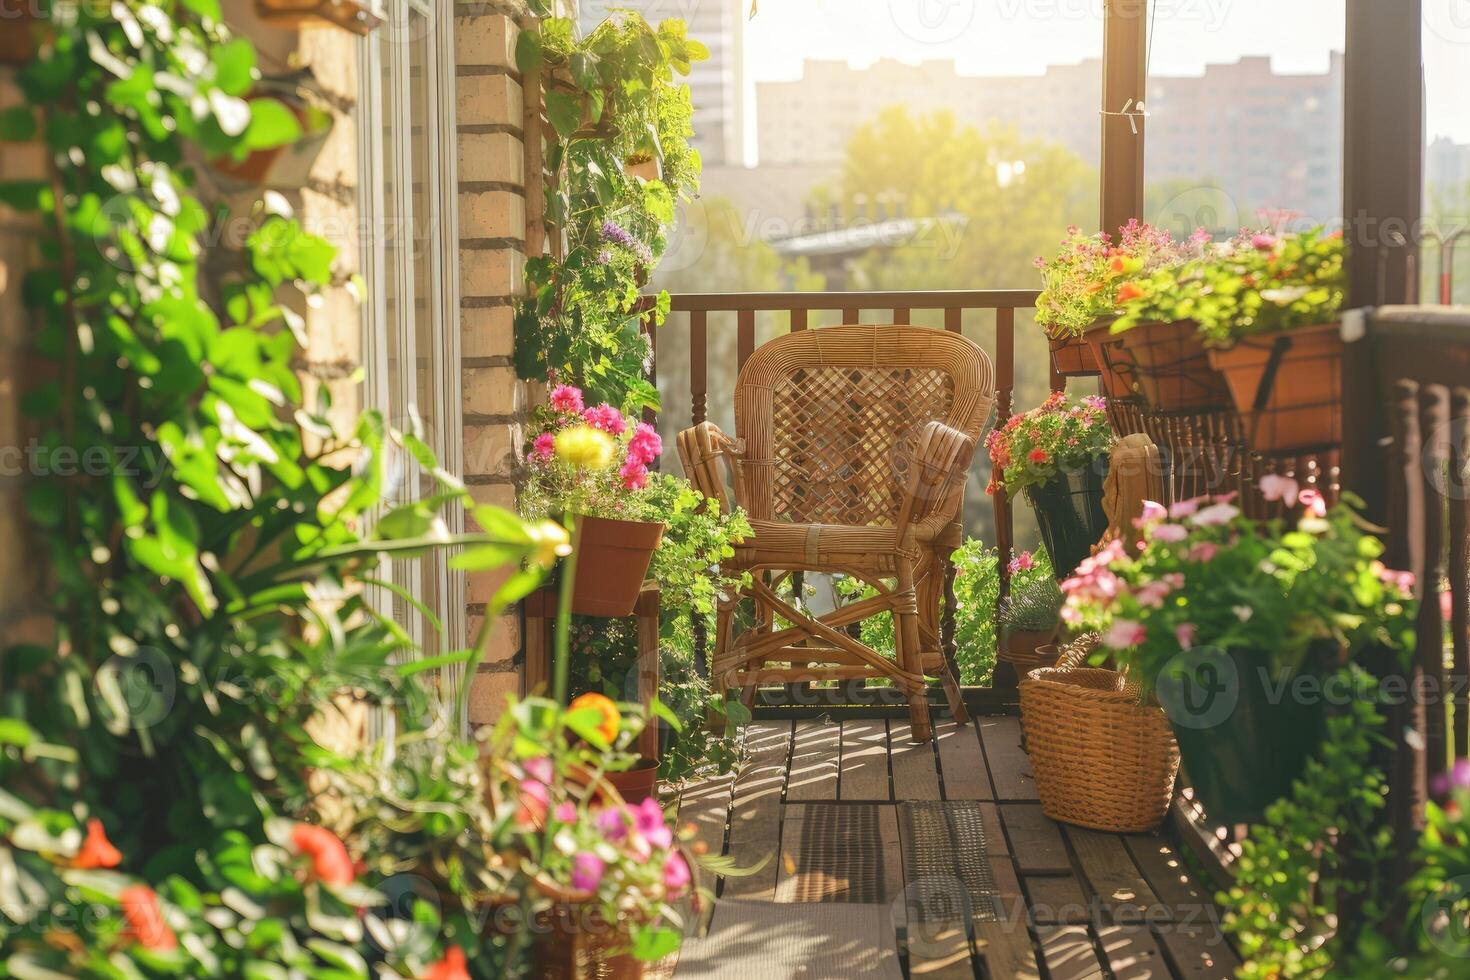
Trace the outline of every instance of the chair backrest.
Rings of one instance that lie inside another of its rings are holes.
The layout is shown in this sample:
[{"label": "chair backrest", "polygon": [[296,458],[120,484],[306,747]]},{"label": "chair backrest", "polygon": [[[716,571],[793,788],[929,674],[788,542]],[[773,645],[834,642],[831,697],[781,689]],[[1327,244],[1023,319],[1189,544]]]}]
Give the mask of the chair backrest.
[{"label": "chair backrest", "polygon": [[735,393],[736,428],[745,445],[744,460],[750,515],[757,520],[891,527],[899,514],[915,442],[923,425],[936,419],[978,440],[995,398],[991,360],[978,345],[956,333],[906,325],[847,325],[798,331],[778,337],[755,350],[739,374]]}]

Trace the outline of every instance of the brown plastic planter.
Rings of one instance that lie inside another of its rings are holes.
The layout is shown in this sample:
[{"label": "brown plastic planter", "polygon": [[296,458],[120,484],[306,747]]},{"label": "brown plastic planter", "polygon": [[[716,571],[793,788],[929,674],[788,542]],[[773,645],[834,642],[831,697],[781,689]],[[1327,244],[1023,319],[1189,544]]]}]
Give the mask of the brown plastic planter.
[{"label": "brown plastic planter", "polygon": [[1048,336],[1052,366],[1057,374],[1066,377],[1083,377],[1096,376],[1099,372],[1099,368],[1090,349],[1081,336],[1054,338]]},{"label": "brown plastic planter", "polygon": [[1112,317],[1099,321],[1084,332],[1083,338],[1100,370],[1100,377],[1103,393],[1109,400],[1118,401],[1136,396],[1134,363],[1124,347],[1122,340],[1111,333]]},{"label": "brown plastic planter", "polygon": [[1150,409],[1167,412],[1212,410],[1230,406],[1230,394],[1223,378],[1212,365],[1207,351],[1198,337],[1194,320],[1171,322],[1145,322],[1117,335],[1133,364],[1137,389]]},{"label": "brown plastic planter", "polygon": [[611,617],[629,616],[633,612],[653,554],[660,542],[665,526],[661,523],[630,521],[581,516],[576,521],[577,568],[573,591],[573,612],[580,615]]},{"label": "brown plastic planter", "polygon": [[1243,338],[1230,348],[1210,351],[1210,361],[1225,378],[1237,410],[1243,418],[1247,447],[1264,455],[1289,453],[1340,446],[1342,438],[1342,404],[1341,367],[1344,346],[1339,323],[1334,322],[1284,332]]}]

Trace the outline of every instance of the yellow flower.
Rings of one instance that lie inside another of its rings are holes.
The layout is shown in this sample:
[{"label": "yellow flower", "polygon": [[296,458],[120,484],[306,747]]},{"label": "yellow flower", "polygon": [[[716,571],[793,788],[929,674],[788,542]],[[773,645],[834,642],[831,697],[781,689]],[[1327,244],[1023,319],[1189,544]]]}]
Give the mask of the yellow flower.
[{"label": "yellow flower", "polygon": [[529,534],[536,546],[530,557],[531,562],[545,568],[551,567],[558,558],[570,554],[571,548],[569,532],[562,525],[550,520],[544,520],[528,528]]},{"label": "yellow flower", "polygon": [[579,424],[558,432],[554,439],[554,452],[556,457],[574,468],[596,471],[607,469],[612,463],[615,449],[612,437],[605,433],[588,425]]}]

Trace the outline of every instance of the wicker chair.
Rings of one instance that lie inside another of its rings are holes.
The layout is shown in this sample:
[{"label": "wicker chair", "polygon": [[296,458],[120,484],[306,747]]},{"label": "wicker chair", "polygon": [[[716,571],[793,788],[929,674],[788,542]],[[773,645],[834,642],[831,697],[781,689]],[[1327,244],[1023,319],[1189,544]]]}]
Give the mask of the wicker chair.
[{"label": "wicker chair", "polygon": [[[941,647],[939,618],[947,561],[962,539],[958,522],[970,461],[994,400],[992,367],[984,350],[958,334],[904,325],[852,325],[793,332],[755,350],[740,373],[735,392],[736,439],[707,422],[681,432],[677,446],[687,474],[698,489],[729,509],[728,471],[735,503],[749,514],[755,535],[740,546],[730,566],[751,572],[752,585],[719,606],[713,675],[726,688],[744,688],[748,700],[759,683],[887,678],[906,695],[910,706],[911,730],[917,742],[931,737],[925,676],[939,676],[956,720],[968,722],[955,670]],[[878,594],[818,617],[777,592],[782,581],[795,572],[846,573],[874,586]],[[894,614],[896,657],[887,657],[853,637],[846,628],[886,611]],[[735,636],[735,608],[748,598],[754,607],[749,625]]]}]

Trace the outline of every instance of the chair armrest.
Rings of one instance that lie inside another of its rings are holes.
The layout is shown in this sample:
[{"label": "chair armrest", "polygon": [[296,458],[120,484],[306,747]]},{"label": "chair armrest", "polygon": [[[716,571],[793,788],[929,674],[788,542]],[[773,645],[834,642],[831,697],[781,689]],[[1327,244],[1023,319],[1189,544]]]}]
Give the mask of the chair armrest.
[{"label": "chair armrest", "polygon": [[[723,514],[733,510],[726,482],[727,471],[734,489],[735,505],[740,505],[745,499],[743,477],[739,463],[743,450],[741,442],[728,436],[713,423],[706,421],[680,432],[677,438],[677,448],[687,479],[707,498],[717,500]],[[721,459],[725,464],[722,472]]]},{"label": "chair armrest", "polygon": [[963,491],[976,444],[976,439],[938,421],[931,421],[924,426],[917,442],[897,523],[900,530],[922,525],[929,533],[917,533],[920,539],[931,539],[957,516],[963,499]]}]

